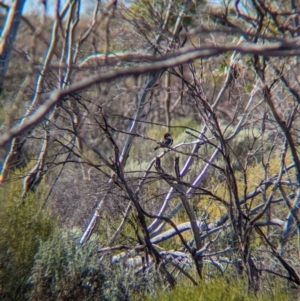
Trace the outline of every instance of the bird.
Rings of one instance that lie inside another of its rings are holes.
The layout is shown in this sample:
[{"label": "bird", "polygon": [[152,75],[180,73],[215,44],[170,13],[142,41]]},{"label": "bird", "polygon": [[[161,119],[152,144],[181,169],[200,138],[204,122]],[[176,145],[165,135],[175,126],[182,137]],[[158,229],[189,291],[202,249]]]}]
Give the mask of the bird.
[{"label": "bird", "polygon": [[170,133],[166,132],[168,133],[165,133],[163,139],[158,143],[161,144],[153,149],[156,150],[160,148],[170,147],[173,143],[173,139]]}]

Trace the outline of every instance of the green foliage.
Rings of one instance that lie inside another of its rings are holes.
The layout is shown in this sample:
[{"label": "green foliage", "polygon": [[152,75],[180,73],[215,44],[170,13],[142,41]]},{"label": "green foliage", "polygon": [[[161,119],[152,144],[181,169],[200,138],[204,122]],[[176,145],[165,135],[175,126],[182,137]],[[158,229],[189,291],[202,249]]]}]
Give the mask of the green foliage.
[{"label": "green foliage", "polygon": [[215,301],[219,300],[234,301],[283,301],[293,300],[291,295],[280,286],[279,289],[275,287],[262,290],[262,292],[255,295],[252,293],[245,291],[246,282],[238,279],[233,279],[230,281],[226,281],[225,277],[218,277],[220,278],[209,281],[203,281],[199,283],[199,286],[193,286],[185,280],[185,283],[177,286],[174,290],[166,291],[159,291],[157,295],[148,296],[147,301],[156,300],[165,301],[169,300],[176,301]]},{"label": "green foliage", "polygon": [[35,257],[35,262],[32,274],[32,278],[33,290],[31,296],[31,300],[91,300],[97,297],[102,300],[106,300],[104,290],[105,280],[105,275],[100,271],[96,271],[99,266],[98,258],[94,255],[97,249],[95,242],[89,243],[84,249],[77,244],[74,233],[61,232],[56,234],[48,241],[41,245],[38,252]]},{"label": "green foliage", "polygon": [[125,269],[121,263],[113,264],[107,261],[97,254],[98,242],[99,237],[96,236],[83,247],[78,244],[79,235],[75,232],[69,232],[62,230],[55,234],[52,238],[40,246],[39,250],[35,258],[35,264],[32,273],[32,280],[33,288],[30,300],[107,300],[111,301],[116,300],[132,300],[131,296],[138,296],[150,291],[149,288],[158,279],[152,273],[150,280],[146,274],[136,276],[129,268]]},{"label": "green foliage", "polygon": [[53,224],[48,214],[40,210],[40,200],[38,194],[29,194],[25,199],[21,206],[20,199],[21,183],[20,182],[13,182],[0,186],[0,219],[1,223],[0,232],[0,264],[0,278],[3,285],[3,296],[5,300],[26,300],[26,295],[30,289],[28,279],[34,260],[34,256],[38,249],[40,243],[48,239],[52,231]]}]

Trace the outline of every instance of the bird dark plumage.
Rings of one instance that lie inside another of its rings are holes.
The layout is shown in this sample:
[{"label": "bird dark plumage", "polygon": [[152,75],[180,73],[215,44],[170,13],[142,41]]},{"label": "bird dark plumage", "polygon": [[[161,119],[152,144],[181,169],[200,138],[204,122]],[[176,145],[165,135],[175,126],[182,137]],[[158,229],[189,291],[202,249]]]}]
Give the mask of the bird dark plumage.
[{"label": "bird dark plumage", "polygon": [[160,148],[170,147],[173,143],[173,139],[171,135],[169,134],[171,133],[166,133],[165,132],[164,137],[159,144],[161,144],[153,149],[156,150]]}]

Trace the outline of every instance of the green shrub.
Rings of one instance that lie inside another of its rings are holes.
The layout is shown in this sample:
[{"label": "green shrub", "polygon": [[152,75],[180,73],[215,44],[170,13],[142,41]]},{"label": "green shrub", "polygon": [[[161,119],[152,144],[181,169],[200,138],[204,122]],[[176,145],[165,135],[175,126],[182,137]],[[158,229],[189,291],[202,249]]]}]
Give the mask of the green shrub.
[{"label": "green shrub", "polygon": [[129,268],[125,268],[122,263],[110,263],[110,259],[97,253],[98,245],[98,237],[91,240],[82,248],[78,243],[79,235],[75,232],[69,232],[62,230],[45,243],[41,245],[38,252],[35,257],[35,263],[32,272],[31,280],[33,287],[31,295],[31,300],[78,300],[82,301],[93,300],[106,300],[111,301],[115,300],[126,301],[145,294],[154,286],[158,278],[156,272],[149,274],[139,273],[135,273]]},{"label": "green shrub", "polygon": [[52,231],[53,223],[47,213],[40,210],[40,203],[38,194],[29,193],[21,206],[20,199],[21,182],[12,182],[0,187],[0,219],[1,223],[0,230],[0,281],[2,284],[2,289],[1,293],[4,300],[26,300],[27,295],[30,290],[30,286],[28,280],[34,260],[34,256],[38,249],[40,243],[48,239]]}]

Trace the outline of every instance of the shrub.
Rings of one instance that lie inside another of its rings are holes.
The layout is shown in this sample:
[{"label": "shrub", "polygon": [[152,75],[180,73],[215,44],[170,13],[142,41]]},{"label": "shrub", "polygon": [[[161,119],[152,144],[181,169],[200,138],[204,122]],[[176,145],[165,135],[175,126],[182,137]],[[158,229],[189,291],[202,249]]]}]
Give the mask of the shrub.
[{"label": "shrub", "polygon": [[131,269],[127,268],[120,263],[110,263],[109,258],[105,259],[97,253],[97,247],[98,243],[97,238],[89,241],[84,247],[78,246],[78,240],[79,236],[74,232],[60,231],[48,241],[41,245],[38,252],[35,257],[35,263],[32,272],[31,280],[33,287],[31,295],[31,300],[78,300],[82,301],[95,300],[106,300],[111,301],[115,300],[126,301],[149,292],[154,285],[158,278],[156,272],[150,274],[138,273],[134,273]]},{"label": "shrub", "polygon": [[26,300],[26,297],[30,290],[30,285],[28,281],[35,255],[41,242],[46,241],[49,237],[53,228],[53,224],[47,212],[41,212],[40,207],[39,194],[29,193],[21,206],[20,201],[20,194],[21,182],[12,182],[0,187],[0,218],[1,222],[0,233],[0,281],[2,284],[2,290],[0,287],[0,292],[4,300]]}]

